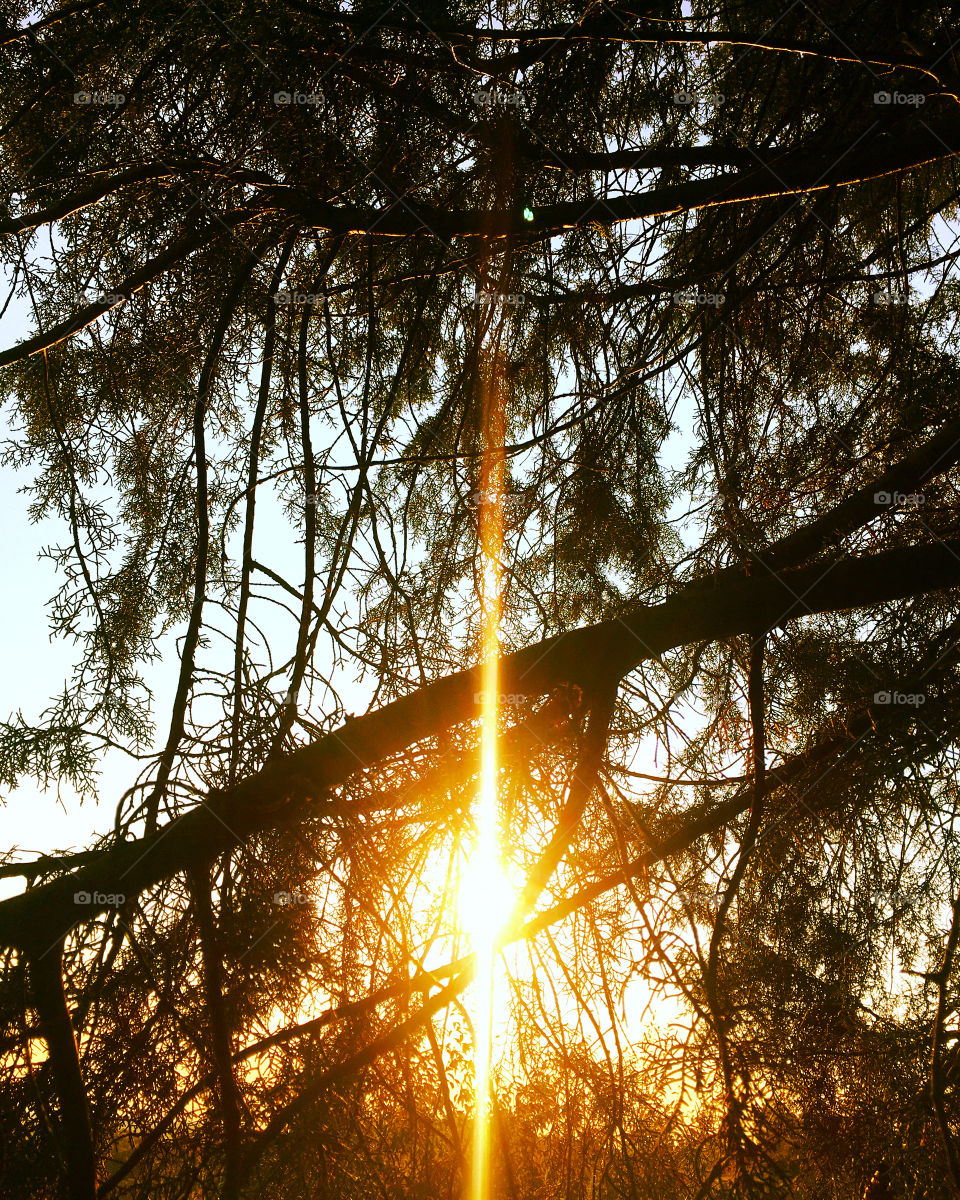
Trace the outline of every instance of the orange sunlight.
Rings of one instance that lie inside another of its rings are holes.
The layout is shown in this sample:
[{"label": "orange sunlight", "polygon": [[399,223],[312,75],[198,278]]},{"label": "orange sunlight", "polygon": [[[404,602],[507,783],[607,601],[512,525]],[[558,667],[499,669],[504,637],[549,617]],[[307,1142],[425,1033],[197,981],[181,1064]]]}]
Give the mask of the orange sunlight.
[{"label": "orange sunlight", "polygon": [[489,1093],[493,1038],[496,938],[510,911],[512,894],[501,869],[498,845],[498,768],[497,757],[500,633],[502,602],[501,554],[504,530],[504,409],[501,379],[495,356],[485,394],[485,445],[482,463],[479,514],[479,534],[481,561],[482,691],[481,768],[476,824],[477,836],[460,893],[460,916],[476,957],[475,1006],[475,1112],[470,1195],[473,1200],[486,1200],[489,1188]]}]

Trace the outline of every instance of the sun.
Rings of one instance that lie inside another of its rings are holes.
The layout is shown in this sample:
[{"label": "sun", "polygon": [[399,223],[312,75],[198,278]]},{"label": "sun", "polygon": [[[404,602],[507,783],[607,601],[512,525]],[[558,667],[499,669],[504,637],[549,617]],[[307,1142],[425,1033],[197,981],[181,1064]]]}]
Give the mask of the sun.
[{"label": "sun", "polygon": [[458,924],[467,935],[474,950],[494,946],[499,935],[508,924],[516,898],[516,890],[501,866],[498,855],[483,852],[479,844],[471,854],[461,874],[458,897]]}]

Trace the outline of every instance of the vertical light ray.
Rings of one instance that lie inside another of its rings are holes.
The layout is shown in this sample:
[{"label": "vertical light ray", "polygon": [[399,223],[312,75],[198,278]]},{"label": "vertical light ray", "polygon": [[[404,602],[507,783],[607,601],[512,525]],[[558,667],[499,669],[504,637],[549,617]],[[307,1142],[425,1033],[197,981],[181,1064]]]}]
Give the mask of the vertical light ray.
[{"label": "vertical light ray", "polygon": [[493,1014],[496,922],[490,918],[496,907],[494,895],[488,893],[485,913],[483,890],[495,891],[501,884],[498,845],[498,773],[497,750],[500,685],[499,670],[502,576],[504,461],[504,400],[498,361],[494,355],[484,390],[484,451],[482,460],[479,529],[481,564],[482,673],[483,692],[480,784],[477,813],[477,840],[470,869],[477,889],[473,927],[473,949],[477,957],[475,1033],[475,1108],[471,1189],[472,1200],[487,1200],[489,1185],[490,1139],[490,1075],[493,1044]]}]

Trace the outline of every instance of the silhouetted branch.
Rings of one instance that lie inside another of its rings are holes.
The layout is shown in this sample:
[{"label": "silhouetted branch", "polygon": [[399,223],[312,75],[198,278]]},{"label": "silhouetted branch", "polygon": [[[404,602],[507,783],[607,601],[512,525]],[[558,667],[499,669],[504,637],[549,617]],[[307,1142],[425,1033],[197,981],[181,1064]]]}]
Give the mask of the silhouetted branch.
[{"label": "silhouetted branch", "polygon": [[197,556],[190,616],[181,654],[181,665],[166,744],[160,757],[156,781],[145,803],[145,831],[148,836],[156,830],[159,806],[166,790],[178,746],[184,734],[184,722],[193,678],[195,654],[199,642],[207,583],[207,563],[210,533],[209,526],[206,433],[205,429],[208,402],[223,344],[247,283],[266,245],[262,245],[254,252],[247,252],[236,280],[223,305],[199,376],[193,422],[193,451],[197,480],[196,518],[197,522]]},{"label": "silhouetted branch", "polygon": [[64,1154],[66,1159],[71,1200],[95,1200],[97,1189],[95,1152],[88,1104],[80,1066],[77,1044],[65,996],[62,974],[62,943],[58,943],[30,957],[30,969],[33,1001],[38,1011],[59,1101]]},{"label": "silhouetted branch", "polygon": [[0,353],[0,366],[8,365],[50,348],[82,331],[154,279],[198,249],[211,243],[251,219],[252,214],[248,210],[219,216],[201,231],[178,239],[165,251],[157,255],[116,285],[113,291],[82,309],[73,317],[59,323],[48,331],[34,335]]},{"label": "silhouetted branch", "polygon": [[240,1091],[233,1073],[231,1037],[223,995],[223,972],[221,955],[218,947],[210,895],[211,879],[208,870],[198,869],[191,873],[191,887],[201,947],[203,986],[211,1034],[211,1047],[223,1130],[224,1166],[222,1200],[236,1200],[239,1193],[242,1122]]}]

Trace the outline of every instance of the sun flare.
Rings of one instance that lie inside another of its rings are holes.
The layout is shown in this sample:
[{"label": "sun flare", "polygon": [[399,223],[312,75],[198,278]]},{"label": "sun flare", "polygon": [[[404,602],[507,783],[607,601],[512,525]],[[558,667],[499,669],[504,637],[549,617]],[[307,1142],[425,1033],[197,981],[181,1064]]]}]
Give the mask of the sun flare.
[{"label": "sun flare", "polygon": [[460,881],[458,903],[459,925],[469,937],[472,949],[495,945],[497,937],[509,922],[516,895],[515,888],[503,870],[497,853],[492,853],[478,845],[472,853]]}]

